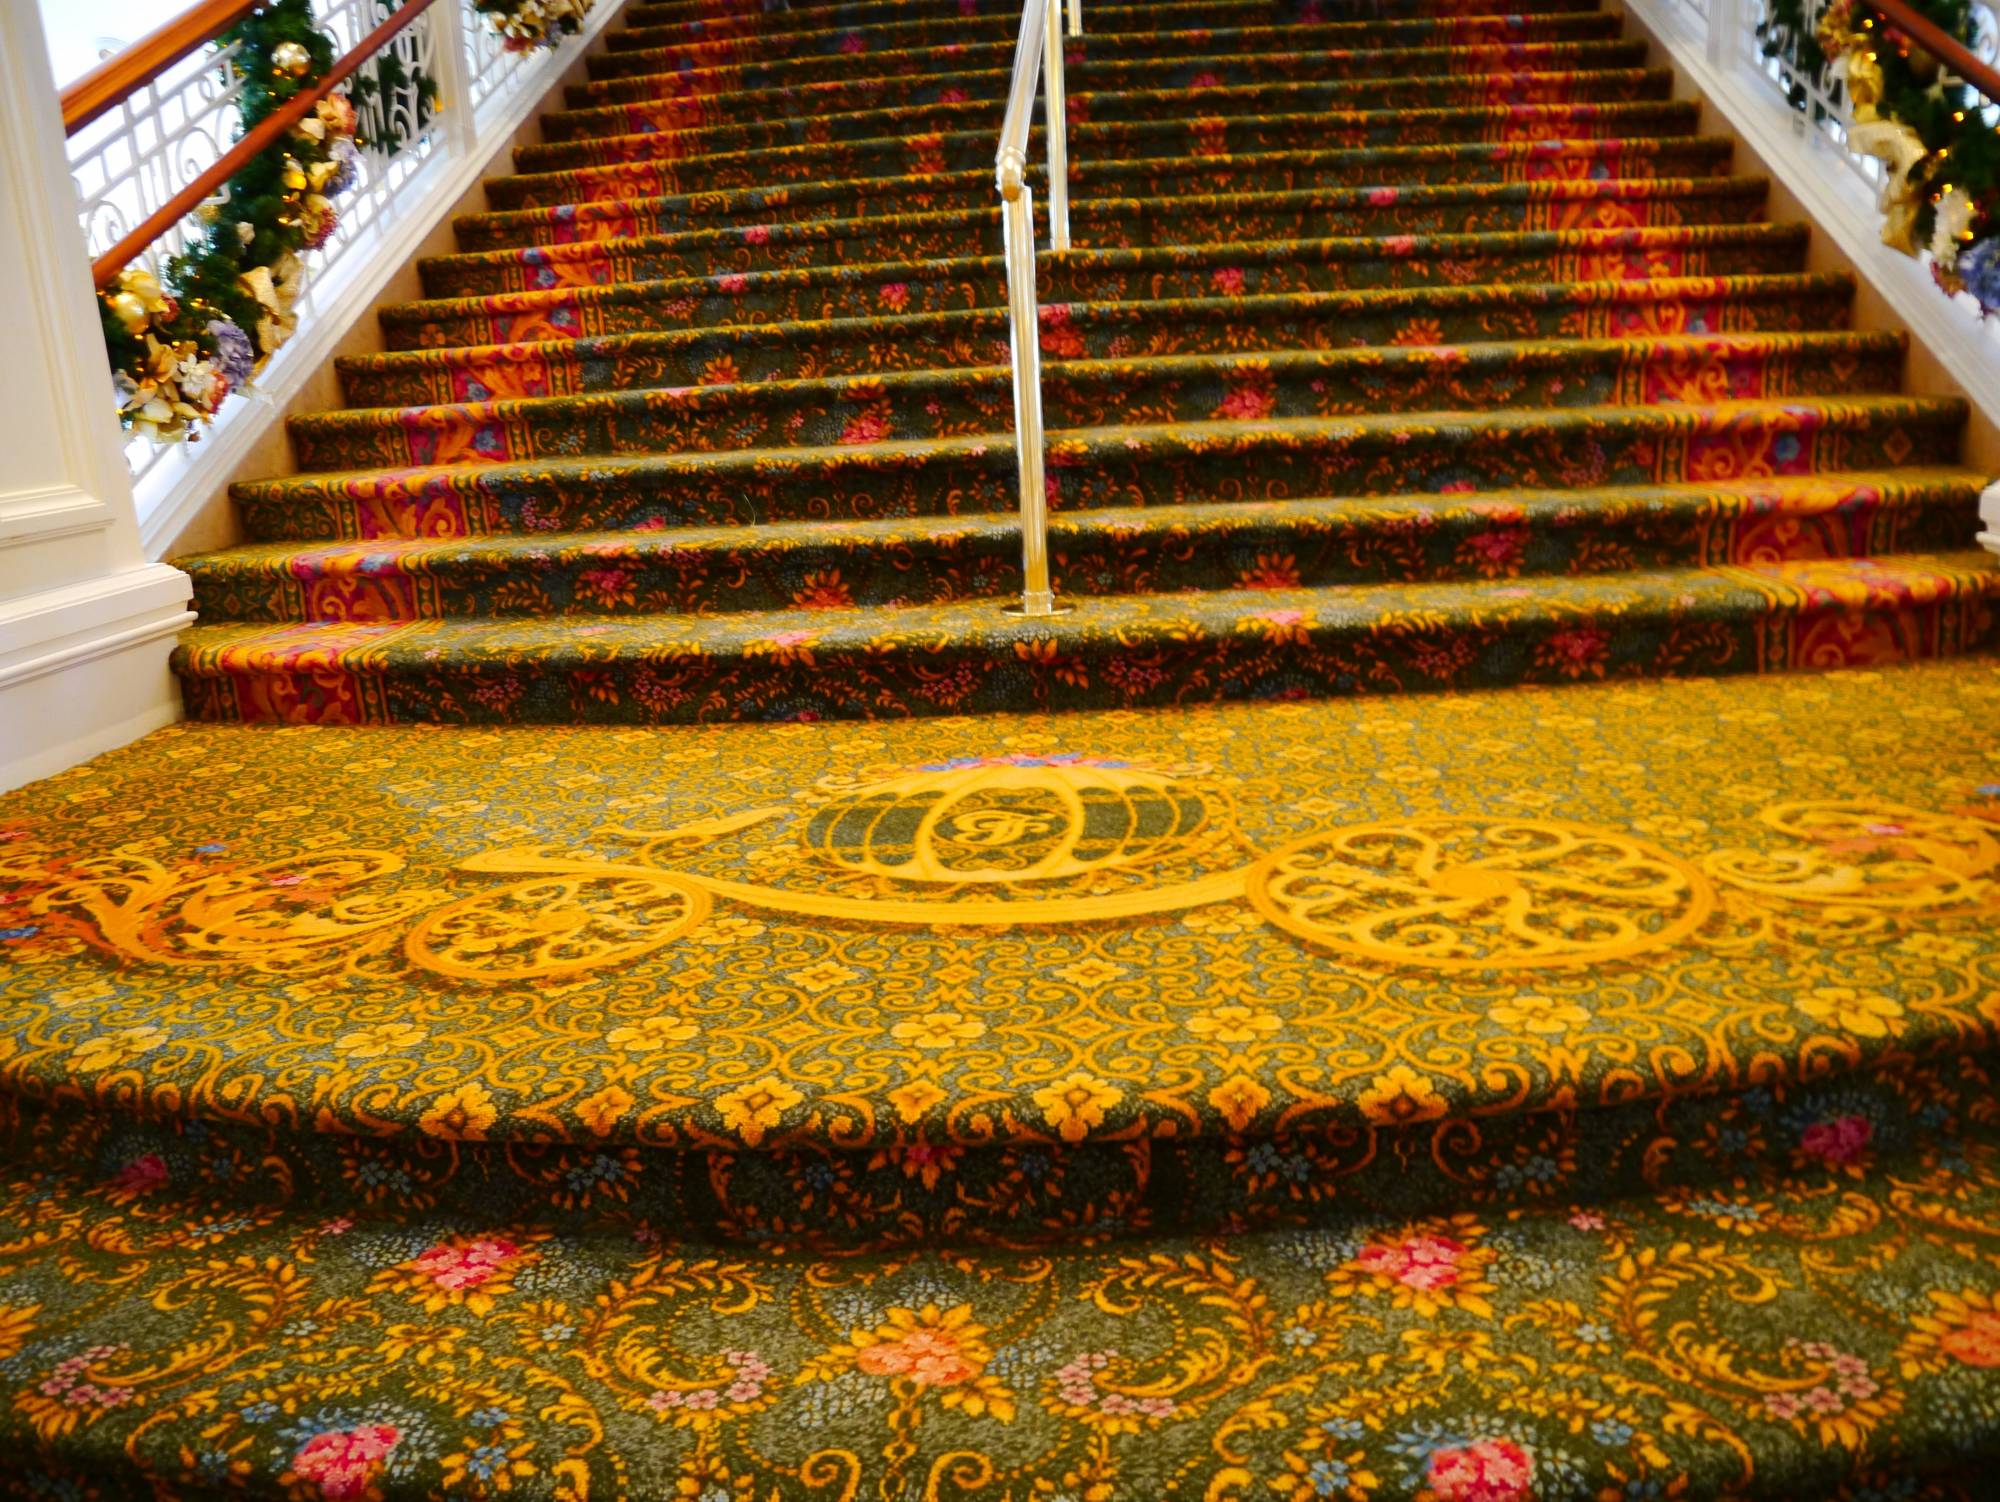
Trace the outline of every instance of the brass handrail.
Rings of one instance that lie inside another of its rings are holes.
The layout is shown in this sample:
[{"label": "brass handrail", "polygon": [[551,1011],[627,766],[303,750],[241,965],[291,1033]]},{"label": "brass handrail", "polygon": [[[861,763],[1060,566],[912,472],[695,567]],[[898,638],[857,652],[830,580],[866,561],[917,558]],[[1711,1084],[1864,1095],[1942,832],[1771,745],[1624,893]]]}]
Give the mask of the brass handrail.
[{"label": "brass handrail", "polygon": [[221,157],[136,228],[92,263],[94,284],[101,290],[115,282],[120,272],[179,221],[215,194],[238,170],[281,137],[431,5],[434,0],[408,0],[357,44],[337,60],[313,88],[304,90],[249,131]]},{"label": "brass handrail", "polygon": [[[996,160],[996,181],[1002,200],[1003,247],[1006,269],[1023,559],[1023,598],[1009,610],[1033,618],[1062,613],[1053,598],[1048,557],[1045,440],[1041,395],[1039,310],[1035,282],[1035,238],[1032,191],[1026,180],[1028,143],[1038,83],[1045,99],[1051,247],[1059,253],[1070,249],[1062,13],[1062,0],[1025,0],[1007,103]],[[1070,0],[1070,35],[1081,35],[1080,0]]]}]

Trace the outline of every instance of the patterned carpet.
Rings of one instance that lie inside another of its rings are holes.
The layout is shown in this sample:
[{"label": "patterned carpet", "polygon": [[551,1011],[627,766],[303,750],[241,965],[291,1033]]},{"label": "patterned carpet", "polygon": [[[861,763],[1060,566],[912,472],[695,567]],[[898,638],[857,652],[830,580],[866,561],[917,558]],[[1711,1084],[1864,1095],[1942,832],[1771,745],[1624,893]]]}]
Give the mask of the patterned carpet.
[{"label": "patterned carpet", "polygon": [[1863,672],[1028,717],[667,729],[179,727],[0,801],[0,1473],[0,1491],[26,1497],[897,1499],[1584,1502],[1599,1499],[1981,1499],[2000,1440],[2000,754],[2000,666],[1990,658]]},{"label": "patterned carpet", "polygon": [[348,407],[291,421],[298,473],[235,487],[247,544],[190,560],[201,617],[176,661],[197,718],[302,723],[678,723],[1120,707],[1900,662],[1988,644],[2000,577],[1970,546],[1983,476],[1957,467],[1961,404],[1902,394],[1903,337],[1849,330],[1850,280],[1806,269],[1806,227],[1766,221],[1765,194],[1617,17],[1584,0],[1188,0],[1094,7],[1069,63],[1074,251],[1040,258],[1055,575],[1076,612],[1053,623],[1010,621],[996,607],[1020,588],[1011,396],[992,154],[1019,13],[1012,0],[873,0],[764,8],[754,0],[633,3],[603,54],[457,230],[458,251],[422,264],[427,299],[384,311],[385,351],[340,362]]}]

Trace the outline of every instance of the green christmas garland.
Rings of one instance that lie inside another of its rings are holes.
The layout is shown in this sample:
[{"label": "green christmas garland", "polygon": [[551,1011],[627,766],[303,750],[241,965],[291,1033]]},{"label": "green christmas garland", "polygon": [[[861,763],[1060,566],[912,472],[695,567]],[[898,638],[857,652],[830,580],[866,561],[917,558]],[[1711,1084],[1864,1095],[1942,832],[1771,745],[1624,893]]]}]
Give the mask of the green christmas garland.
[{"label": "green christmas garland", "polygon": [[[334,201],[359,175],[355,109],[345,95],[332,95],[231,179],[222,202],[204,207],[202,235],[168,263],[161,276],[131,267],[100,297],[103,329],[123,425],[163,442],[192,439],[233,390],[240,390],[290,336],[304,253],[325,243],[338,221]],[[218,39],[222,45],[241,44],[233,65],[244,82],[239,103],[242,132],[247,132],[319,82],[336,57],[332,38],[313,24],[309,0],[270,0]]]},{"label": "green christmas garland", "polygon": [[[1804,109],[1810,80],[1832,99],[1844,93],[1850,105],[1849,147],[1884,162],[1883,241],[1910,256],[1929,250],[1933,276],[1947,293],[1969,292],[1986,313],[2000,312],[2000,132],[1986,116],[1989,102],[1864,0],[1834,0],[1814,17],[1803,0],[1770,0],[1759,32],[1766,56],[1781,59],[1793,72],[1792,102]],[[1970,50],[1975,38],[1968,0],[1908,0],[1913,9]]]}]

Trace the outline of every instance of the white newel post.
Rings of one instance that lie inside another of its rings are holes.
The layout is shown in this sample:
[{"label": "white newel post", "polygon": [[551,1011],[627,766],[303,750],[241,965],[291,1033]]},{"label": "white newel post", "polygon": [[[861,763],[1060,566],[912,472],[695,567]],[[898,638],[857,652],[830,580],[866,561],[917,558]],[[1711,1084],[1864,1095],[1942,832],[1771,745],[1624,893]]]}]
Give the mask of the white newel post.
[{"label": "white newel post", "polygon": [[190,583],[184,573],[144,557],[116,422],[73,183],[67,170],[59,104],[34,3],[0,3],[0,334],[0,789],[47,775],[180,717],[179,693],[166,664],[175,631],[189,620]]}]

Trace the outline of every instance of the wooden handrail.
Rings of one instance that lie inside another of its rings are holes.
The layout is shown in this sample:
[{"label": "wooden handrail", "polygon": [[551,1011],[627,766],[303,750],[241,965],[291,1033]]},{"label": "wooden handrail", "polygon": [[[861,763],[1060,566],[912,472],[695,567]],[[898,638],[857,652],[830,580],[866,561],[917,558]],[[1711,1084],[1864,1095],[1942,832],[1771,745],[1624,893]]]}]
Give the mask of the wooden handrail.
[{"label": "wooden handrail", "polygon": [[435,1],[408,0],[333,65],[314,88],[303,91],[241,138],[234,146],[151,216],[92,263],[94,283],[101,290],[110,286],[127,266],[175,224],[195,210],[243,166],[274,143]]},{"label": "wooden handrail", "polygon": [[2000,104],[2000,73],[1901,0],[1863,0],[1866,8],[1876,11],[1935,57],[1957,78],[1972,86],[1991,103]]},{"label": "wooden handrail", "polygon": [[65,135],[72,135],[120,104],[193,51],[214,39],[256,7],[260,0],[201,0],[146,36],[97,65],[62,91],[61,104]]}]

